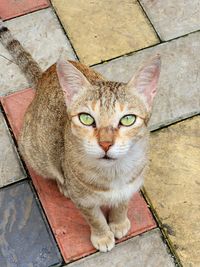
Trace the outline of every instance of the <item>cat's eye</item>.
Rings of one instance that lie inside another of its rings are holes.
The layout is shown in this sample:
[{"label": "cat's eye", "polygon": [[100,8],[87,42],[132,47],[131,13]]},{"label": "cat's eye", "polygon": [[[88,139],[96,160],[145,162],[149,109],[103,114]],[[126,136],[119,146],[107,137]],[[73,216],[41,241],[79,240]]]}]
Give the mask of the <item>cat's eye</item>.
[{"label": "cat's eye", "polygon": [[120,121],[120,125],[124,126],[128,126],[126,127],[133,125],[134,124],[136,120],[136,116],[131,114],[127,115],[126,115],[122,117]]},{"label": "cat's eye", "polygon": [[81,113],[80,115],[79,113],[79,118],[80,122],[84,125],[89,126],[95,125],[95,121],[93,117],[87,113]]}]

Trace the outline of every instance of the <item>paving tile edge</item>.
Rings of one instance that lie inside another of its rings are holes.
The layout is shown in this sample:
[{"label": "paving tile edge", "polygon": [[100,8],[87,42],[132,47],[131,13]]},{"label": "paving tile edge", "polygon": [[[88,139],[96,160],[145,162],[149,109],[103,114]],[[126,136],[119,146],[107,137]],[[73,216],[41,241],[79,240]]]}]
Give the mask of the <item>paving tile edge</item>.
[{"label": "paving tile edge", "polygon": [[141,191],[144,198],[148,205],[151,212],[153,216],[155,221],[156,221],[161,232],[162,236],[161,236],[163,240],[166,244],[174,261],[175,265],[175,266],[179,267],[183,267],[183,266],[179,257],[173,244],[170,239],[169,235],[167,231],[167,229],[165,229],[160,219],[157,211],[156,211],[150,198],[147,191],[144,186],[143,186]]},{"label": "paving tile edge", "polygon": [[36,8],[32,8],[26,11],[25,10],[23,14],[19,13],[17,13],[13,16],[9,16],[4,19],[3,21],[9,21],[13,19],[17,19],[16,18],[24,16],[38,11],[51,7],[51,4],[49,0],[47,0],[48,3],[42,5],[42,4],[40,5]]},{"label": "paving tile edge", "polygon": [[123,57],[130,56],[134,55],[134,54],[144,50],[150,49],[150,48],[166,44],[167,43],[172,42],[178,39],[187,37],[188,36],[192,34],[194,34],[198,32],[200,32],[200,28],[199,30],[194,31],[177,37],[169,40],[163,41],[159,43],[146,47],[139,49],[135,51],[129,52],[125,54],[106,60],[102,61],[101,62],[89,65],[89,67],[93,67],[98,66],[102,64],[105,64],[115,60],[119,59]]},{"label": "paving tile edge", "polygon": [[198,111],[196,111],[189,113],[184,114],[172,120],[171,121],[167,120],[159,124],[160,123],[151,126],[149,127],[149,131],[151,131],[151,132],[159,130],[164,128],[169,127],[174,124],[178,123],[182,121],[184,121],[188,119],[191,119],[192,117],[199,116],[200,114],[200,110]]},{"label": "paving tile edge", "polygon": [[71,38],[68,33],[65,29],[61,21],[57,12],[57,10],[55,6],[54,7],[54,3],[51,2],[50,8],[51,6],[52,11],[56,17],[58,21],[59,25],[61,28],[64,34],[68,40],[74,54],[76,58],[76,60],[80,62],[79,56],[78,55],[75,49],[71,40]]},{"label": "paving tile edge", "polygon": [[7,133],[8,131],[8,137],[9,139],[17,159],[22,172],[22,176],[21,179],[18,180],[4,186],[3,187],[3,188],[21,181],[23,181],[28,178],[26,168],[24,167],[23,160],[21,159],[16,140],[8,119],[8,118],[2,104],[2,99],[0,96],[0,113],[2,114],[5,125],[4,123]]},{"label": "paving tile edge", "polygon": [[53,232],[51,225],[49,221],[46,213],[44,209],[40,199],[36,188],[35,187],[30,174],[28,172],[28,177],[31,179],[28,182],[29,185],[34,197],[38,208],[41,214],[41,216],[44,222],[45,226],[46,229],[49,234],[50,237],[54,242],[57,248],[58,252],[58,258],[60,258],[60,263],[52,266],[62,266],[64,263],[63,255],[62,254],[59,246],[54,233]]}]

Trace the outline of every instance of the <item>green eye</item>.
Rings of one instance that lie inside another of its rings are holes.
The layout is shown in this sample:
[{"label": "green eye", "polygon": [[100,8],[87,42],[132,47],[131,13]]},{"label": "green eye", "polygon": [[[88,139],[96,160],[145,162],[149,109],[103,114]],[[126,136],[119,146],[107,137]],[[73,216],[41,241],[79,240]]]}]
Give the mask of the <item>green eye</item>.
[{"label": "green eye", "polygon": [[86,113],[82,113],[80,114],[79,115],[79,119],[81,123],[87,126],[90,126],[95,124],[95,122],[94,118],[90,115]]},{"label": "green eye", "polygon": [[134,115],[125,115],[125,116],[121,118],[120,123],[121,125],[126,126],[130,126],[134,124],[136,120],[136,116]]}]

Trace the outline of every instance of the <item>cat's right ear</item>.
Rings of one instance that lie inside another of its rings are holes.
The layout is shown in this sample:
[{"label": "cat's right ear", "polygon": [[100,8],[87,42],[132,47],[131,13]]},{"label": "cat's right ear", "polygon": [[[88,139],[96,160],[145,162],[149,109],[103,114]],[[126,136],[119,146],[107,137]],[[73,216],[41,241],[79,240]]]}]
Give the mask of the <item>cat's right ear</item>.
[{"label": "cat's right ear", "polygon": [[58,77],[60,85],[64,94],[65,104],[69,107],[76,95],[85,88],[91,85],[89,83],[88,81],[84,75],[75,67],[69,62],[68,61],[63,59],[59,59],[57,62],[56,67]]}]

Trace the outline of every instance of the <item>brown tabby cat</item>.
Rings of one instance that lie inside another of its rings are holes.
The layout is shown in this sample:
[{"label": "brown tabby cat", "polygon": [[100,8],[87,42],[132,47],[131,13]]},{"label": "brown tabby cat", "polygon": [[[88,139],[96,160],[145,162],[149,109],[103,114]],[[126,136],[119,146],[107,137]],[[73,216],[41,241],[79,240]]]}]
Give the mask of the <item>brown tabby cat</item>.
[{"label": "brown tabby cat", "polygon": [[[0,40],[11,54],[29,81],[36,88],[36,95],[25,115],[23,127],[19,141],[19,148],[24,158],[37,173],[45,177],[55,179],[61,192],[72,200],[80,210],[90,225],[91,231],[91,241],[95,248],[104,252],[109,251],[115,246],[115,237],[120,238],[126,235],[130,228],[130,222],[127,216],[127,208],[129,199],[141,186],[143,182],[143,174],[147,162],[148,132],[147,125],[151,112],[153,99],[155,95],[160,69],[160,56],[156,55],[140,69],[127,84],[105,80],[100,74],[78,62],[70,62],[64,59],[60,60],[43,73],[38,65],[23,48],[18,41],[14,39],[8,29],[1,22],[0,29]],[[110,208],[108,224],[101,210],[101,205],[108,205]]]}]

